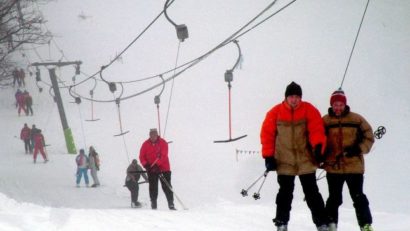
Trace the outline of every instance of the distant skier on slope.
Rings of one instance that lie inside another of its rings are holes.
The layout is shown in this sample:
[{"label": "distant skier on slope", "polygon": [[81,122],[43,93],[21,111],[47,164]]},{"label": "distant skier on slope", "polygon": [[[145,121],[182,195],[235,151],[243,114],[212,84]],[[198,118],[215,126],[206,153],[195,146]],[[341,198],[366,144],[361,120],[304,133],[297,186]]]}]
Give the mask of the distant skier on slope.
[{"label": "distant skier on slope", "polygon": [[265,160],[266,171],[272,171],[276,170],[279,187],[276,199],[276,216],[274,221],[278,231],[287,231],[287,227],[290,216],[291,207],[293,196],[295,176],[298,176],[304,192],[307,204],[311,212],[313,221],[316,226],[318,231],[328,231],[328,222],[323,199],[320,193],[317,185],[315,173],[318,165],[317,160],[323,156],[326,140],[323,123],[320,113],[312,104],[302,101],[302,90],[300,86],[293,81],[287,87],[285,93],[285,100],[268,111],[262,125],[261,133],[262,155]]},{"label": "distant skier on slope", "polygon": [[33,152],[32,147],[30,142],[31,130],[25,122],[23,129],[22,127],[22,129],[20,133],[20,139],[23,140],[25,148],[25,152],[26,154],[31,153]]},{"label": "distant skier on slope", "polygon": [[330,231],[336,231],[338,222],[338,209],[343,201],[342,196],[343,186],[346,181],[351,196],[356,213],[358,223],[362,231],[372,231],[372,217],[369,206],[369,202],[366,196],[363,192],[363,187],[365,164],[363,155],[369,152],[374,142],[373,132],[371,127],[367,121],[360,115],[350,111],[350,107],[347,104],[347,98],[342,90],[338,90],[332,93],[330,100],[331,107],[328,110],[328,114],[323,117],[327,136],[327,158],[325,162],[324,167],[327,173],[326,177],[328,182],[329,196],[326,203],[326,207],[330,220]]},{"label": "distant skier on slope", "polygon": [[90,173],[92,177],[94,182],[91,186],[92,187],[96,187],[100,186],[100,184],[97,173],[99,171],[100,167],[100,159],[98,154],[93,146],[90,146],[89,150],[89,154],[88,159],[89,157],[89,163]]},{"label": "distant skier on slope", "polygon": [[174,198],[173,193],[171,189],[171,173],[169,160],[168,155],[168,143],[158,135],[158,131],[154,128],[155,129],[150,129],[149,138],[142,144],[139,157],[141,163],[148,172],[149,188],[150,197],[151,201],[151,209],[157,209],[158,185],[159,178],[160,179],[162,187],[168,202],[168,206],[170,210],[176,210],[174,204]]},{"label": "distant skier on slope", "polygon": [[38,129],[38,130],[34,135],[34,143],[35,143],[34,147],[34,151],[33,158],[34,158],[33,162],[36,163],[37,155],[39,151],[43,157],[44,161],[44,163],[47,163],[48,161],[48,159],[46,155],[44,147],[45,147],[45,140],[43,135],[40,129]]},{"label": "distant skier on slope", "polygon": [[79,154],[77,155],[75,160],[77,165],[76,180],[76,186],[80,188],[80,184],[82,176],[84,176],[86,187],[89,187],[88,169],[89,165],[89,160],[87,156],[85,154],[84,149],[80,149]]},{"label": "distant skier on slope", "polygon": [[35,139],[34,141],[35,134],[37,134],[40,129],[37,128],[35,124],[33,124],[31,130],[30,138],[31,142],[31,146],[33,150],[35,145]]},{"label": "distant skier on slope", "polygon": [[125,183],[126,186],[129,190],[131,194],[131,207],[136,208],[137,208],[141,207],[141,203],[138,200],[139,190],[139,186],[138,182],[140,178],[141,174],[142,176],[147,183],[148,179],[148,178],[142,167],[139,165],[136,159],[133,159],[131,163],[128,167],[126,173],[127,173]]},{"label": "distant skier on slope", "polygon": [[25,72],[23,68],[19,68],[21,69],[18,71],[18,77],[20,81],[19,81],[24,88],[25,86]]},{"label": "distant skier on slope", "polygon": [[16,96],[16,98],[18,109],[18,114],[20,117],[21,111],[22,109],[24,113],[27,114],[25,107],[25,97],[23,93],[19,90],[18,90],[15,96]]},{"label": "distant skier on slope", "polygon": [[29,115],[31,113],[32,117],[33,115],[33,108],[32,110],[33,101],[32,97],[25,89],[24,94],[24,98],[26,110],[26,115]]}]

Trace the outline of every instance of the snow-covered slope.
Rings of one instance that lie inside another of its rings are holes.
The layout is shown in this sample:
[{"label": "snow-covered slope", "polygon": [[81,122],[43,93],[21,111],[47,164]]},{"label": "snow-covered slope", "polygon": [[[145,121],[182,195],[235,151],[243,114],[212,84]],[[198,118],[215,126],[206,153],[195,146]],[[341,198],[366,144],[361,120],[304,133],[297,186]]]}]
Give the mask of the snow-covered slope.
[{"label": "snow-covered slope", "polygon": [[[324,114],[327,110],[330,93],[340,85],[353,42],[365,5],[365,1],[323,1],[298,1],[276,16],[239,39],[243,57],[242,69],[235,69],[232,91],[233,125],[233,138],[247,133],[248,137],[233,143],[215,145],[212,141],[228,138],[227,87],[222,74],[236,62],[237,49],[233,44],[229,44],[177,78],[174,83],[171,105],[167,122],[166,117],[172,83],[167,84],[161,99],[161,127],[166,139],[170,141],[170,154],[174,189],[189,210],[185,210],[177,203],[178,212],[168,211],[163,193],[159,193],[159,211],[149,209],[133,210],[129,208],[129,191],[123,187],[126,168],[130,159],[137,157],[141,143],[148,137],[149,128],[157,126],[157,113],[153,98],[161,91],[160,87],[138,97],[121,102],[122,125],[129,133],[123,137],[113,137],[120,132],[115,102],[94,104],[97,122],[86,122],[91,116],[90,102],[86,101],[79,105],[74,104],[66,89],[62,89],[65,110],[78,149],[94,145],[101,156],[102,166],[99,174],[102,184],[100,188],[76,188],[74,155],[67,154],[57,108],[48,92],[46,84],[42,93],[38,93],[33,79],[28,80],[27,90],[33,94],[35,117],[18,116],[13,104],[14,89],[3,89],[0,93],[1,140],[2,144],[0,165],[0,230],[105,230],[138,228],[144,230],[273,230],[274,202],[277,186],[275,173],[271,173],[261,191],[261,199],[256,201],[249,197],[243,198],[239,192],[248,186],[264,171],[263,161],[257,152],[236,154],[235,149],[259,151],[259,129],[266,112],[272,105],[282,100],[285,86],[293,80],[302,85],[304,99],[316,105]],[[407,1],[374,1],[370,4],[343,88],[352,109],[365,116],[375,129],[380,125],[387,127],[387,133],[381,140],[377,140],[371,153],[366,158],[365,191],[370,201],[376,230],[407,230],[410,224],[410,213],[407,178],[410,172],[407,166],[410,160],[407,142],[410,127],[406,121],[410,114],[409,72],[410,42],[410,30],[408,26],[410,5]],[[47,26],[53,33],[59,48],[54,45],[37,49],[43,60],[31,53],[27,53],[31,62],[63,60],[82,60],[82,72],[93,74],[120,52],[162,9],[164,3],[153,1],[104,1],[104,4],[76,0],[72,1],[55,1],[41,7],[48,21]],[[167,12],[177,23],[188,25],[190,37],[181,46],[178,64],[190,61],[217,45],[262,10],[270,1],[227,0],[222,2],[213,0],[204,2],[180,0],[174,2]],[[174,27],[163,17],[121,57],[102,74],[110,81],[132,80],[161,73],[174,67],[178,45]],[[24,154],[23,143],[17,138],[24,123],[35,124],[42,129],[49,144],[48,151],[51,161],[46,164],[33,164],[31,156]],[[314,228],[300,187],[297,183],[289,229],[294,230],[310,230]],[[340,230],[357,230],[355,214],[346,190],[339,225]],[[155,78],[147,83],[138,83],[126,86],[124,95],[135,93],[160,80]],[[71,85],[75,68],[68,66],[57,70],[60,79]],[[113,100],[106,84],[98,81],[95,98]],[[86,96],[95,83],[91,81],[76,87],[76,91]],[[140,200],[149,204],[148,185],[141,185]],[[327,184],[322,179],[319,184],[323,196],[327,199]],[[288,2],[280,0],[267,15]],[[41,69],[43,81],[49,82],[46,69]],[[75,78],[77,82],[87,77],[82,75]],[[80,14],[90,16],[85,19],[78,18]],[[258,190],[256,185],[249,193]]]}]

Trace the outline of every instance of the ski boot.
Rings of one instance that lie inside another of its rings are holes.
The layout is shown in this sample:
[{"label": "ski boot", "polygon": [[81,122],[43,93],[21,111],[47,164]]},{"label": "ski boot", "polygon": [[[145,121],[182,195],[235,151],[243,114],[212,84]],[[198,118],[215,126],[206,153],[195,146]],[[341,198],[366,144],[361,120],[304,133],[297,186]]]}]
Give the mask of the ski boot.
[{"label": "ski boot", "polygon": [[329,223],[329,231],[337,231],[337,224],[332,222],[333,223]]},{"label": "ski boot", "polygon": [[374,230],[371,225],[372,224],[366,224],[359,229],[362,231],[374,231]]},{"label": "ski boot", "polygon": [[317,230],[320,231],[329,231],[329,229],[328,225],[324,224],[319,226],[318,225]]},{"label": "ski boot", "polygon": [[157,208],[157,202],[155,201],[151,201],[151,208],[154,210],[158,209]]},{"label": "ski boot", "polygon": [[142,206],[143,205],[139,202],[138,201],[134,202],[131,202],[131,207],[134,208],[141,208]]},{"label": "ski boot", "polygon": [[277,231],[285,231],[289,230],[287,228],[287,224],[285,222],[275,219],[273,219],[273,221],[275,224],[276,227],[277,225]]}]

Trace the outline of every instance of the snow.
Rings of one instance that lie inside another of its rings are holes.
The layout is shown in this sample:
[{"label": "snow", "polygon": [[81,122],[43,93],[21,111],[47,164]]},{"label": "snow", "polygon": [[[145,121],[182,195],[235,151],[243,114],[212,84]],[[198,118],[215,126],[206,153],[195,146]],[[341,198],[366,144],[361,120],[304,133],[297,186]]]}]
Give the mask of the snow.
[{"label": "snow", "polygon": [[[214,144],[213,140],[228,139],[227,87],[223,77],[226,70],[232,68],[238,56],[237,47],[230,43],[175,79],[168,120],[166,116],[170,97],[171,82],[167,83],[161,98],[161,129],[165,138],[169,141],[173,189],[186,206],[186,210],[175,200],[178,211],[168,211],[163,191],[159,190],[158,210],[154,211],[149,208],[148,186],[141,184],[139,200],[147,205],[140,209],[131,209],[129,191],[123,187],[126,167],[131,159],[137,158],[140,145],[148,136],[149,128],[157,127],[157,113],[153,98],[161,91],[160,87],[121,103],[122,126],[130,133],[122,137],[113,137],[120,132],[116,103],[94,103],[95,122],[86,122],[91,116],[91,103],[85,100],[79,105],[74,104],[66,89],[61,89],[68,122],[73,132],[77,149],[94,145],[100,154],[102,163],[99,177],[102,184],[100,188],[75,187],[75,155],[67,154],[57,108],[49,93],[48,86],[40,83],[44,90],[39,94],[33,78],[29,79],[27,89],[33,95],[35,116],[17,116],[13,103],[15,89],[2,89],[0,93],[1,140],[0,181],[0,230],[125,230],[129,229],[150,230],[275,230],[272,221],[275,211],[274,199],[277,191],[276,174],[270,173],[261,191],[261,200],[254,200],[251,196],[258,189],[259,183],[249,191],[250,197],[242,197],[239,193],[264,172],[264,162],[257,152],[237,154],[235,150],[259,151],[259,129],[266,112],[275,104],[283,100],[285,86],[293,80],[303,87],[303,99],[317,106],[322,114],[326,113],[331,92],[339,87],[366,2],[353,0],[337,1],[298,1],[265,23],[241,37],[239,41],[243,55],[242,69],[235,69],[232,91],[232,116],[233,137],[248,134],[246,138],[228,144]],[[374,0],[370,3],[343,87],[352,110],[363,115],[375,129],[382,124],[388,129],[386,135],[375,143],[372,151],[366,158],[365,192],[370,201],[375,230],[402,231],[410,227],[410,216],[408,174],[410,125],[406,122],[410,114],[409,72],[410,42],[410,2],[404,0],[390,1]],[[93,74],[108,63],[132,41],[162,9],[164,2],[155,1],[107,0],[103,4],[90,1],[73,0],[69,1],[53,1],[46,5],[39,5],[47,20],[47,28],[56,36],[51,45],[38,48],[42,60],[32,52],[27,54],[31,62],[43,62],[59,60],[69,61],[82,60],[81,68],[84,73]],[[190,61],[216,46],[261,11],[271,1],[227,0],[192,1],[178,0],[168,10],[168,15],[178,24],[187,24],[190,36],[181,46],[178,64]],[[158,74],[172,69],[175,65],[178,42],[174,27],[162,16],[122,57],[102,73],[110,81],[128,81]],[[50,162],[33,164],[31,156],[24,154],[23,143],[17,138],[24,123],[35,124],[42,129],[49,147]],[[290,230],[314,230],[309,211],[303,200],[303,193],[297,180],[289,226]],[[359,230],[350,197],[345,186],[343,204],[340,209],[339,230]],[[158,77],[149,81],[126,85],[123,95],[131,95],[161,81]],[[105,83],[98,80],[95,99],[110,100],[114,99]],[[75,68],[68,66],[57,69],[57,76],[67,84],[71,84]],[[95,83],[90,81],[74,89],[85,97]],[[323,197],[327,199],[327,186],[324,179],[318,182]],[[279,1],[266,16],[290,1]],[[42,80],[49,83],[47,70],[42,68]],[[81,75],[76,77],[77,82],[87,78]]]}]

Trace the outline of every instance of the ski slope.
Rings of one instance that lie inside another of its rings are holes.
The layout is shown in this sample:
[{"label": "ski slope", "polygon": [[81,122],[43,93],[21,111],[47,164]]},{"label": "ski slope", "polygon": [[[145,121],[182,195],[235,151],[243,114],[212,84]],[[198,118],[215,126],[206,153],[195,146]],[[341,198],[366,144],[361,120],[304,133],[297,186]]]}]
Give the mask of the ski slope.
[{"label": "ski slope", "polygon": [[[331,92],[339,87],[356,32],[366,1],[330,1],[298,1],[275,17],[243,36],[239,41],[243,54],[241,68],[235,70],[232,85],[232,119],[233,137],[248,134],[246,138],[228,144],[214,144],[213,140],[228,139],[227,87],[222,75],[237,61],[237,47],[230,43],[175,79],[171,98],[171,82],[167,83],[161,99],[160,109],[162,134],[169,141],[173,188],[188,210],[176,202],[177,211],[168,211],[163,192],[159,190],[158,211],[152,211],[149,207],[148,187],[144,183],[140,189],[140,200],[148,206],[140,209],[131,209],[129,191],[123,187],[126,169],[131,159],[137,158],[140,146],[147,137],[149,129],[157,126],[157,109],[153,98],[161,91],[160,87],[139,96],[121,102],[122,125],[129,133],[122,137],[113,137],[120,131],[116,103],[94,103],[94,117],[101,120],[94,122],[86,122],[91,116],[91,103],[85,100],[78,106],[65,89],[61,89],[68,122],[73,132],[77,149],[94,145],[102,160],[99,176],[102,186],[98,188],[75,187],[75,155],[67,154],[57,107],[49,93],[47,69],[42,68],[43,92],[39,93],[33,79],[27,79],[27,90],[32,94],[34,102],[34,117],[18,116],[14,104],[14,88],[5,88],[0,91],[1,144],[0,155],[0,230],[213,230],[274,230],[272,219],[275,214],[274,199],[277,191],[276,174],[270,173],[261,191],[261,200],[241,196],[240,192],[264,172],[264,162],[259,154],[259,129],[266,112],[283,98],[285,86],[293,80],[303,87],[303,99],[311,102],[320,109],[322,114],[326,113]],[[407,24],[410,19],[410,3],[404,0],[392,1],[373,0],[370,4],[343,88],[352,110],[363,115],[375,129],[382,124],[388,129],[386,135],[375,143],[372,151],[366,158],[365,191],[369,199],[374,221],[374,230],[405,231],[410,227],[409,185],[407,179],[410,171],[406,164],[410,162],[408,141],[410,126],[407,122],[410,112],[410,77],[410,29]],[[162,10],[163,2],[155,1],[107,0],[102,4],[89,1],[55,1],[39,6],[47,19],[47,27],[56,36],[53,45],[37,48],[42,60],[33,53],[26,53],[31,62],[63,60],[70,61],[81,60],[83,73],[93,74],[115,57]],[[272,1],[226,0],[194,1],[180,0],[174,2],[168,13],[177,23],[188,25],[190,37],[180,45],[179,57],[176,61],[178,42],[174,28],[163,16],[117,61],[102,74],[110,81],[127,81],[160,73],[200,56],[225,39],[268,5]],[[24,154],[23,142],[17,138],[24,123],[38,126],[45,135],[50,162],[33,164],[31,155]],[[315,229],[301,189],[297,180],[289,226],[290,230],[307,231]],[[340,208],[339,231],[358,230],[352,202],[345,186],[344,203]],[[159,82],[159,78],[126,86],[124,94],[129,95]],[[94,94],[97,99],[112,100],[113,96],[105,83],[98,81]],[[71,84],[75,68],[68,66],[56,70],[58,76],[67,85]],[[75,91],[85,96],[94,85],[92,81],[76,87]],[[324,179],[318,182],[323,197],[327,199],[327,186]],[[273,12],[290,1],[279,1],[269,12]],[[76,76],[76,82],[86,79],[85,75]],[[257,185],[249,191],[250,196],[259,189]],[[237,154],[236,149],[252,151]],[[19,65],[26,67],[27,62],[23,59]]]}]

